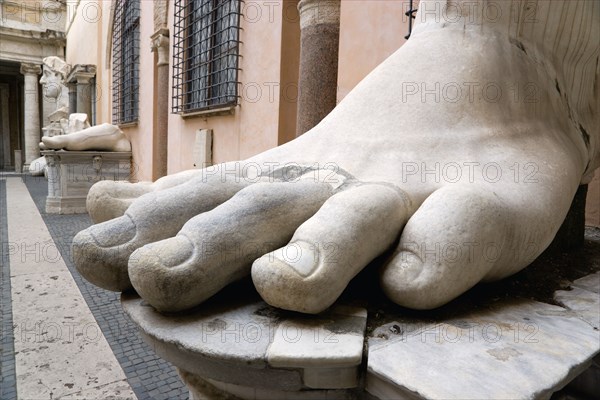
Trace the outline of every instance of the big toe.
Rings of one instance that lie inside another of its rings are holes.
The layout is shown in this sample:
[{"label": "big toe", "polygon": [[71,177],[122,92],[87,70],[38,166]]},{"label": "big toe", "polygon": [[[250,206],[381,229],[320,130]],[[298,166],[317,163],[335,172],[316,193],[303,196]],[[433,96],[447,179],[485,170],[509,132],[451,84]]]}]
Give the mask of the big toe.
[{"label": "big toe", "polygon": [[132,287],[127,272],[127,262],[130,255],[133,251],[132,242],[136,234],[136,226],[128,215],[99,224],[90,227],[78,233],[73,240],[72,248],[74,264],[81,275],[92,283],[105,289],[115,291],[122,291]]},{"label": "big toe", "polygon": [[172,304],[176,304],[183,309],[194,306],[186,298],[185,293],[189,293],[194,290],[194,285],[200,284],[210,284],[210,281],[193,279],[199,272],[189,265],[194,255],[194,246],[184,234],[146,245],[133,252],[129,259],[128,270],[129,277],[138,294],[160,311],[178,311]]}]

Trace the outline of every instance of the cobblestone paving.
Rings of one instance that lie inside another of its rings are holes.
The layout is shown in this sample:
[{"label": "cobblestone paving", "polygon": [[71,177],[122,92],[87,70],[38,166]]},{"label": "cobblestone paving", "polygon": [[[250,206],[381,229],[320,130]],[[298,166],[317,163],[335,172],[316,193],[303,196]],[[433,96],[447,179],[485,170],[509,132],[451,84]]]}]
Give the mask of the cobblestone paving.
[{"label": "cobblestone paving", "polygon": [[[24,175],[23,179],[48,228],[50,233],[74,279],[127,377],[128,381],[139,400],[149,399],[156,400],[188,399],[188,391],[181,381],[173,366],[159,358],[141,339],[135,326],[126,315],[119,304],[119,293],[112,292],[101,289],[85,281],[76,270],[71,257],[70,245],[75,234],[91,225],[91,221],[87,214],[68,215],[46,214],[45,209],[45,201],[47,194],[47,181],[42,177],[33,177]],[[0,396],[2,400],[8,397]]]}]

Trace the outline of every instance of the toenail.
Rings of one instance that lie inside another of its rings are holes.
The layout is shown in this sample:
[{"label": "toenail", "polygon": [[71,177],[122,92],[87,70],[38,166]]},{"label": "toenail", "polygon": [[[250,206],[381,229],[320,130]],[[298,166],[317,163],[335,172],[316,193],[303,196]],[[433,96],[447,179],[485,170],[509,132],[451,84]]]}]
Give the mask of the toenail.
[{"label": "toenail", "polygon": [[319,264],[319,255],[312,244],[302,241],[296,241],[288,245],[273,252],[273,256],[292,268],[300,275],[304,277],[307,277],[313,273],[317,268]]},{"label": "toenail", "polygon": [[418,276],[422,273],[423,269],[423,262],[420,257],[411,251],[401,251],[397,256],[400,261],[400,263],[397,270],[402,272],[404,278],[408,281],[412,281],[418,278]]},{"label": "toenail", "polygon": [[122,217],[107,221],[101,224],[95,225],[95,227],[101,227],[101,229],[93,229],[90,233],[98,246],[105,247],[111,247],[125,244],[134,238],[136,233],[136,227],[132,219],[127,215]]},{"label": "toenail", "polygon": [[138,264],[142,267],[149,264],[159,265],[166,268],[171,268],[179,266],[192,257],[194,251],[194,247],[188,238],[183,235],[178,236],[150,244],[143,247],[132,254],[130,258],[130,265],[134,264]]}]

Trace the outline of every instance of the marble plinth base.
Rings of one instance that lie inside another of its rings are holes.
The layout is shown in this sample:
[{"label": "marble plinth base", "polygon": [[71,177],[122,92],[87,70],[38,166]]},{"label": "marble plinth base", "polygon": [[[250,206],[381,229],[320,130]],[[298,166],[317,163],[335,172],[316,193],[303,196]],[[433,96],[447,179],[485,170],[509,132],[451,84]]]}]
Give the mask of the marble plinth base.
[{"label": "marble plinth base", "polygon": [[598,311],[600,307],[600,272],[574,281],[569,291],[562,290],[555,293],[553,300],[561,306],[524,299],[507,299],[457,312],[453,316],[429,319],[398,309],[392,314],[370,319],[366,330],[367,309],[340,304],[321,316],[307,316],[275,309],[262,302],[254,291],[231,289],[199,307],[183,314],[161,315],[135,294],[123,294],[121,299],[124,309],[140,329],[144,338],[160,356],[176,366],[189,389],[191,399],[252,399],[420,399],[547,398],[580,375],[587,380],[579,386],[590,386],[590,367],[600,350]]},{"label": "marble plinth base", "polygon": [[178,316],[166,316],[158,313],[135,294],[123,294],[121,300],[125,311],[140,328],[143,337],[153,348],[156,353],[185,372],[192,386],[204,387],[205,383],[244,399],[280,398],[299,399],[325,398],[338,399],[350,399],[355,388],[360,386],[359,371],[363,356],[364,335],[366,326],[366,310],[360,307],[336,306],[326,313],[308,318],[302,315],[288,313],[273,308],[261,301],[258,295],[240,296],[216,303],[209,307],[202,307],[190,314]]},{"label": "marble plinth base", "polygon": [[46,159],[48,167],[48,196],[46,202],[46,213],[69,214],[86,213],[86,197],[92,185],[101,180],[129,180],[131,171],[131,152],[69,151],[62,151],[48,150],[42,152]]},{"label": "marble plinth base", "polygon": [[210,379],[206,379],[183,370],[177,369],[182,380],[189,390],[191,400],[285,400],[354,400],[359,398],[360,393],[356,390],[303,390],[291,392],[273,389],[267,389],[244,386],[221,382]]}]

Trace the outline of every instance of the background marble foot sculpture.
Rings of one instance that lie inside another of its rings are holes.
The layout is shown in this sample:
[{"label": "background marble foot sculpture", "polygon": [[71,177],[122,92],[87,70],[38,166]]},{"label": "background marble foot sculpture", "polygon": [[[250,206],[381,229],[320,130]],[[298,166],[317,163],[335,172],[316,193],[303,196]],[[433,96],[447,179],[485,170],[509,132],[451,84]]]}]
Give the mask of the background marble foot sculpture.
[{"label": "background marble foot sculpture", "polygon": [[46,160],[44,156],[43,156],[36,159],[30,163],[28,172],[33,176],[42,176],[47,174],[47,165]]},{"label": "background marble foot sculpture", "polygon": [[[81,231],[74,240],[74,258],[79,271],[93,283],[112,290],[137,289],[142,297],[161,311],[176,311],[197,305],[232,280],[250,273],[260,295],[272,306],[314,314],[330,306],[352,278],[373,259],[389,251],[381,275],[381,287],[395,303],[422,310],[443,305],[481,281],[499,280],[524,268],[549,245],[564,218],[579,184],[588,180],[599,163],[598,74],[599,2],[569,2],[536,2],[536,23],[526,24],[527,13],[515,13],[522,3],[497,2],[498,18],[491,23],[481,10],[488,2],[475,3],[482,14],[473,12],[473,3],[421,1],[412,38],[359,84],[319,125],[296,140],[241,162],[225,164],[203,170],[186,182],[138,196],[123,215]],[[568,30],[563,24],[574,21]]]},{"label": "background marble foot sculpture", "polygon": [[57,150],[62,149],[73,151],[84,151],[88,150],[105,151],[124,152],[131,151],[131,145],[129,141],[123,133],[117,126],[106,123],[84,129],[74,133],[50,137],[42,137],[42,143],[49,149],[53,149]]}]

